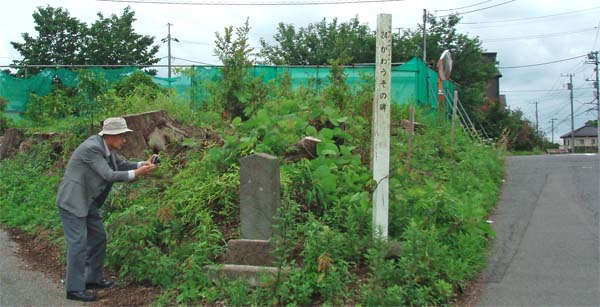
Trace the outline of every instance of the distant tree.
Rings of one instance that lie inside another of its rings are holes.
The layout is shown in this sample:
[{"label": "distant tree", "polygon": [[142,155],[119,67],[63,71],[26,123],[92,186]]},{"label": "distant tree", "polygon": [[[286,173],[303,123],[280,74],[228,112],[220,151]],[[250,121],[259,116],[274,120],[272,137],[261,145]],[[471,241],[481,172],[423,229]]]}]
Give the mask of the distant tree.
[{"label": "distant tree", "polygon": [[[37,38],[25,32],[22,36],[25,42],[10,42],[23,58],[12,62],[19,65],[78,65],[85,64],[89,65],[126,64],[150,65],[159,62],[155,57],[159,47],[154,45],[154,37],[136,34],[132,26],[135,20],[133,11],[128,7],[124,9],[123,14],[119,17],[113,14],[109,19],[98,13],[98,20],[89,27],[84,23],[71,16],[66,8],[38,7],[33,14],[35,29],[38,33]],[[23,77],[26,73],[33,74],[42,69],[32,67],[25,70],[20,68],[16,74]]]},{"label": "distant tree", "polygon": [[[85,61],[83,40],[86,32],[86,25],[70,15],[68,11],[61,8],[55,8],[48,6],[44,8],[40,7],[32,14],[35,24],[35,29],[38,33],[37,37],[33,37],[28,33],[22,33],[23,43],[15,42],[11,42],[12,46],[20,53],[23,59],[19,61],[15,60],[14,63],[20,65],[51,64],[84,64]],[[42,69],[39,68],[28,68],[28,73],[35,73]],[[19,69],[18,75],[25,75],[25,70]]]},{"label": "distant tree", "polygon": [[[484,50],[481,46],[481,42],[477,37],[471,38],[457,31],[456,26],[460,20],[460,15],[451,15],[445,18],[440,18],[433,15],[428,15],[426,47],[427,51],[427,63],[436,71],[437,61],[444,50],[450,50],[453,58],[453,66],[451,78],[459,88],[460,99],[470,116],[478,122],[482,123],[485,117],[481,108],[488,104],[486,93],[487,82],[498,72],[494,63],[488,62],[483,55]],[[417,30],[408,30],[403,37],[400,44],[393,52],[401,53],[405,59],[415,56],[422,57],[423,52],[422,39],[422,23]]]},{"label": "distant tree", "polygon": [[[335,18],[329,24],[324,18],[321,22],[297,29],[291,24],[280,23],[274,36],[275,44],[270,44],[261,38],[262,49],[259,54],[267,63],[281,65],[327,65],[330,60],[341,59],[340,64],[363,63],[373,63],[375,59],[375,34],[367,24],[361,24],[357,16],[347,22],[339,22]],[[470,38],[466,35],[458,32],[456,26],[460,20],[460,16],[452,15],[446,18],[440,18],[430,15],[428,21],[427,52],[427,61],[434,70],[438,59],[444,50],[452,50],[454,66],[451,78],[460,88],[460,98],[470,115],[482,120],[479,108],[487,103],[486,94],[487,81],[496,73],[495,63],[488,63],[482,55],[483,50],[479,38]],[[423,52],[422,41],[422,29],[411,30],[407,29],[400,33],[394,33],[393,39],[392,62],[404,62],[409,60],[413,57],[421,57]],[[437,80],[431,80],[431,86],[435,89]]]},{"label": "distant tree", "polygon": [[132,25],[135,21],[135,13],[127,6],[120,17],[113,14],[109,18],[105,18],[101,13],[97,13],[98,19],[90,27],[86,35],[85,50],[86,62],[91,64],[126,65],[151,65],[156,63],[160,60],[154,57],[159,50],[159,45],[154,45],[154,38],[150,36],[140,35],[135,32]]},{"label": "distant tree", "polygon": [[328,65],[330,60],[344,59],[340,64],[361,63],[373,63],[375,59],[375,37],[368,25],[360,23],[357,16],[347,22],[340,22],[335,18],[329,23],[324,19],[320,22],[296,29],[294,25],[290,24],[279,23],[276,33],[273,37],[276,43],[270,44],[261,38],[262,49],[260,55],[267,63],[279,65]]},{"label": "distant tree", "polygon": [[114,89],[117,96],[123,98],[136,94],[136,92],[140,87],[144,91],[139,93],[145,97],[151,99],[155,99],[160,92],[161,92],[161,88],[157,84],[153,82],[151,76],[141,71],[137,71],[129,76],[114,83],[112,87]]}]

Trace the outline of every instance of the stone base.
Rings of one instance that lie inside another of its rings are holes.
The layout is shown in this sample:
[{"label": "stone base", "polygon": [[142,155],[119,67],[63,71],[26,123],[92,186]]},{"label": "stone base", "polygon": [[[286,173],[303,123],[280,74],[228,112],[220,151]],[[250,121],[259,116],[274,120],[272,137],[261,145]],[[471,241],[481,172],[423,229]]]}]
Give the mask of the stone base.
[{"label": "stone base", "polygon": [[[274,267],[230,264],[226,264],[222,265],[210,265],[205,267],[206,270],[210,279],[215,280],[221,278],[227,278],[231,280],[236,280],[241,279],[247,282],[250,286],[255,287],[261,285],[260,277],[265,274],[275,276],[278,274],[278,268]],[[289,274],[289,269],[282,269],[280,273],[285,275]]]},{"label": "stone base", "polygon": [[257,266],[264,266],[268,267],[273,265],[275,258],[272,253],[275,247],[274,244],[269,243],[269,241],[263,240],[236,239],[228,241],[228,249],[225,257],[224,262],[228,264],[233,264]]}]

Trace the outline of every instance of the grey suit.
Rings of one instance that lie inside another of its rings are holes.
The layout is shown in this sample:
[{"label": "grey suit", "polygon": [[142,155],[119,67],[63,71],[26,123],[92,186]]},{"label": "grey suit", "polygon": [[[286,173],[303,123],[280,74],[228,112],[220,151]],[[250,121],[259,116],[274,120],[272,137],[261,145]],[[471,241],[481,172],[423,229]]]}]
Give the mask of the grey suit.
[{"label": "grey suit", "polygon": [[57,197],[57,204],[63,226],[68,248],[67,257],[67,291],[85,291],[85,283],[96,283],[102,280],[103,276],[102,272],[106,250],[106,236],[99,210],[106,199],[114,182],[129,180],[128,170],[136,169],[139,164],[122,159],[116,152],[110,151],[110,159],[106,157],[104,142],[102,136],[94,135],[79,145],[70,158],[63,178],[59,186]]}]

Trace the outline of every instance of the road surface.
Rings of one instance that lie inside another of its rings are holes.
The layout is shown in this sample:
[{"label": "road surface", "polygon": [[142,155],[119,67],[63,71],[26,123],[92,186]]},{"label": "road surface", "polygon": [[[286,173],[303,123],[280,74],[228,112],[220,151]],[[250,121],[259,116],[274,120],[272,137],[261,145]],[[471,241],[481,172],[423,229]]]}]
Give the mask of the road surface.
[{"label": "road surface", "polygon": [[10,240],[6,232],[0,229],[0,307],[17,306],[29,306],[34,307],[43,306],[84,306],[80,303],[75,301],[66,300],[66,296],[63,284],[49,279],[42,273],[29,270],[24,262],[15,254],[18,249],[18,244]]},{"label": "road surface", "polygon": [[500,201],[492,218],[496,232],[488,265],[483,274],[484,283],[480,293],[478,306],[600,306],[599,212],[600,202],[600,157],[596,155],[546,155],[511,157],[507,159],[506,179]]}]

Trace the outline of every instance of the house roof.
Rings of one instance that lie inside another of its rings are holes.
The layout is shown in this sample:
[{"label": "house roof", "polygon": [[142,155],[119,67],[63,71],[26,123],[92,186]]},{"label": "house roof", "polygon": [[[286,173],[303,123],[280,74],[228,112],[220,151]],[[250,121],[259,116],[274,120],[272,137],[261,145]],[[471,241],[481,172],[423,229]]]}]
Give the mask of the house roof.
[{"label": "house roof", "polygon": [[[597,131],[597,127],[595,126],[587,125],[574,130],[574,137],[596,137],[598,136]],[[559,137],[562,138],[570,138],[571,136],[571,132],[569,132]]]}]

